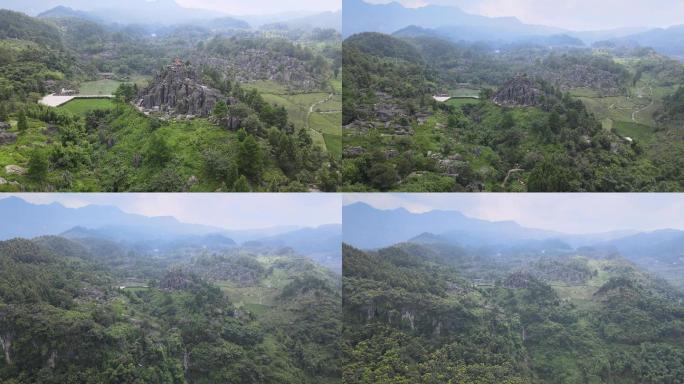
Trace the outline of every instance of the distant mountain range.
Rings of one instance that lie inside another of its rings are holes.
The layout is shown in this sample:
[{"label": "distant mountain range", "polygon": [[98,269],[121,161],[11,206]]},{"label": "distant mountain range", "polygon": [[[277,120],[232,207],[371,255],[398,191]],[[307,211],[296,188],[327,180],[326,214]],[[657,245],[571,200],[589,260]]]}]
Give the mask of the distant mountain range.
[{"label": "distant mountain range", "polygon": [[[680,237],[684,240],[684,231],[672,230],[657,231],[649,233],[641,233],[634,231],[616,231],[603,233],[578,235],[524,227],[513,221],[489,221],[468,217],[457,211],[444,211],[436,210],[423,213],[414,213],[402,208],[390,210],[380,210],[364,203],[355,203],[343,207],[343,241],[357,248],[372,249],[385,247],[403,242],[432,243],[444,243],[478,247],[484,245],[490,246],[501,245],[511,246],[549,244],[571,248],[591,246],[603,248],[612,248],[628,254],[632,250],[639,250],[639,244],[662,244],[663,236],[679,244]],[[650,243],[645,239],[654,239]]]},{"label": "distant mountain range", "polygon": [[244,20],[254,27],[259,28],[271,24],[286,24],[291,27],[296,28],[322,28],[324,29],[331,28],[341,32],[342,26],[342,15],[341,11],[336,11],[332,12],[325,12],[314,14],[305,14],[300,12],[266,15],[242,15],[238,18]]},{"label": "distant mountain range", "polygon": [[30,15],[65,15],[76,16],[93,20],[99,20],[110,23],[128,24],[141,23],[176,24],[196,20],[206,20],[224,16],[221,12],[199,9],[181,7],[173,0],[158,0],[152,1],[130,0],[121,0],[113,2],[105,2],[85,0],[3,0],[1,7],[26,13]]},{"label": "distant mountain range", "polygon": [[684,61],[684,24],[667,28],[659,28],[628,35],[608,40],[617,44],[636,44],[640,46],[650,47],[661,53],[675,57]]},{"label": "distant mountain range", "polygon": [[102,20],[94,15],[88,12],[76,10],[65,6],[60,5],[40,13],[36,16],[39,18],[78,18],[92,21],[97,22],[101,22]]},{"label": "distant mountain range", "polygon": [[243,29],[256,28],[268,23],[282,23],[292,28],[332,28],[341,31],[341,11],[316,13],[304,12],[295,12],[283,14],[269,14],[253,16],[248,15],[235,17],[218,11],[183,7],[174,0],[156,0],[152,1],[134,0],[123,0],[115,2],[97,2],[85,0],[4,0],[0,5],[0,9],[6,8],[42,18],[64,18],[69,17],[82,19],[100,23],[125,25],[130,24],[159,25],[194,24],[212,28],[217,26],[221,28]]},{"label": "distant mountain range", "polygon": [[0,226],[0,239],[7,239],[15,237],[25,237],[29,238],[44,235],[56,235],[78,226],[93,229],[105,227],[135,227],[144,232],[148,230],[160,233],[196,235],[223,232],[222,228],[208,226],[182,223],[172,217],[148,217],[140,215],[126,213],[115,207],[91,205],[80,208],[68,208],[58,203],[46,205],[31,204],[18,197],[9,197],[0,200],[0,210],[4,217],[12,217],[12,221]]},{"label": "distant mountain range", "polygon": [[496,39],[514,35],[545,35],[563,33],[561,29],[550,27],[524,24],[514,17],[488,17],[466,13],[457,7],[432,5],[418,8],[407,8],[396,2],[385,4],[370,4],[360,0],[343,0],[343,26],[342,31],[344,37],[363,32],[378,32],[390,34],[408,26],[414,25],[425,28],[460,27],[463,32],[481,38],[484,33],[490,39]]},{"label": "distant mountain range", "polygon": [[341,254],[341,226],[337,224],[325,225],[314,228],[303,228],[294,226],[247,230],[231,230],[205,225],[183,223],[172,217],[149,217],[141,215],[126,213],[115,207],[91,205],[80,208],[68,208],[58,203],[43,205],[29,203],[18,197],[0,198],[0,212],[3,217],[13,218],[0,226],[0,241],[18,237],[30,238],[46,235],[59,235],[69,238],[99,238],[112,241],[131,244],[145,244],[150,248],[172,248],[178,246],[230,247],[249,242],[268,247],[291,247],[301,254],[310,255],[314,258],[321,254],[336,256]]},{"label": "distant mountain range", "polygon": [[363,203],[356,203],[343,207],[343,241],[358,248],[379,248],[410,240],[424,234],[431,234],[434,241],[444,241],[448,238],[458,237],[461,242],[471,243],[484,241],[493,237],[503,242],[515,239],[542,239],[560,236],[557,232],[526,228],[512,221],[494,222],[467,217],[458,211],[432,211],[424,213],[412,213],[402,208],[391,210],[380,210]]},{"label": "distant mountain range", "polygon": [[361,32],[377,32],[404,37],[427,36],[441,38],[454,41],[483,41],[495,43],[523,43],[547,46],[587,46],[599,41],[607,41],[619,45],[636,45],[653,48],[660,53],[684,59],[684,25],[667,28],[650,29],[641,27],[622,28],[598,31],[572,31],[554,27],[526,24],[513,17],[489,17],[467,13],[455,6],[442,6],[432,5],[415,8],[407,8],[396,2],[384,4],[372,4],[359,0],[343,0],[343,20],[342,33],[345,38]]},{"label": "distant mountain range", "polygon": [[684,231],[668,229],[649,232],[621,231],[581,235],[571,235],[558,232],[523,227],[512,221],[496,222],[470,218],[457,211],[431,211],[424,213],[411,213],[405,209],[381,210],[363,203],[356,203],[343,207],[343,242],[360,249],[378,249],[402,243],[410,243],[422,246],[453,249],[469,248],[480,253],[505,258],[522,254],[593,254],[607,256],[617,253],[650,271],[675,281],[684,271]]}]

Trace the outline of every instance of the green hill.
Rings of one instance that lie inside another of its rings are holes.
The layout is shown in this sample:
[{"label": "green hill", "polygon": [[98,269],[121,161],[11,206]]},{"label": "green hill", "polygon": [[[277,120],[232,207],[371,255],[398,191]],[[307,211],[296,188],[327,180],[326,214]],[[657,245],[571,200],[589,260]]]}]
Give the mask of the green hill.
[{"label": "green hill", "polygon": [[[669,91],[661,85],[649,87],[651,76],[658,76],[658,82],[673,78],[673,63],[648,65],[643,57],[632,62],[613,53],[585,48],[548,48],[532,45],[515,45],[496,47],[473,43],[456,43],[425,35],[390,36],[374,33],[363,33],[344,40],[344,106],[343,191],[455,192],[459,191],[564,192],[672,191],[681,189],[677,157],[682,139],[675,131],[661,135],[653,121],[649,122],[661,97]],[[445,102],[437,101],[433,96],[453,98]]]},{"label": "green hill", "polygon": [[[0,242],[0,336],[3,352],[0,362],[0,380],[4,383],[134,383],[337,383],[340,377],[337,347],[339,326],[339,283],[336,278],[310,262],[291,254],[255,254],[241,251],[209,254],[204,250],[187,248],[174,252],[152,255],[125,249],[101,239],[82,239],[76,242],[57,237],[43,237],[31,240],[17,239]],[[258,305],[239,293],[250,291],[256,296],[271,295],[275,300],[267,305]],[[188,254],[198,256],[192,261]]]},{"label": "green hill", "polygon": [[547,255],[537,261],[507,266],[483,261],[477,271],[469,270],[467,279],[461,272],[464,258],[435,258],[430,246],[392,247],[370,253],[344,246],[344,322],[344,379],[345,383],[402,382],[448,383],[453,381],[479,383],[653,383],[676,382],[684,378],[682,338],[684,311],[680,293],[619,257]]}]

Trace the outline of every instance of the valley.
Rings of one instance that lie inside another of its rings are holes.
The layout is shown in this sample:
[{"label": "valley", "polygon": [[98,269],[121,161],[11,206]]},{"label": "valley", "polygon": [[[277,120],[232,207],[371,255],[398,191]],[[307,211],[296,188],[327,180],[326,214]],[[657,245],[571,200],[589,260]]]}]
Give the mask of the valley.
[{"label": "valley", "polygon": [[[454,211],[435,210],[422,213],[410,213],[404,209],[384,210],[356,203],[345,206],[343,261],[343,346],[343,380],[348,383],[397,382],[424,382],[447,383],[455,379],[468,382],[531,383],[614,383],[675,382],[683,377],[681,338],[684,312],[681,274],[665,273],[666,268],[654,268],[654,263],[675,268],[684,236],[681,230],[663,230],[632,235],[606,234],[572,236],[547,230],[526,228],[514,222],[495,222],[471,218]],[[405,201],[426,204],[440,200],[415,195]],[[381,222],[393,222],[392,229],[382,229]]]},{"label": "valley", "polygon": [[[0,120],[9,124],[1,142],[0,191],[73,191],[336,191],[342,137],[338,120],[341,114],[340,36],[336,30],[298,24],[260,25],[256,27],[229,17],[194,21],[189,24],[112,24],[65,7],[33,17],[3,9],[0,15],[0,44],[5,58],[0,63],[0,78],[4,88],[0,101]],[[177,134],[191,138],[180,148],[175,145]],[[157,160],[147,156],[148,150],[161,152]],[[24,170],[17,173],[3,172],[6,166]],[[175,133],[162,137],[159,126]],[[31,171],[33,163],[39,164],[40,172]],[[188,156],[174,157],[173,152],[185,152]],[[211,139],[199,137],[209,130]],[[154,182],[149,174],[160,175]],[[183,88],[189,80],[193,88]]]},{"label": "valley", "polygon": [[[536,37],[528,37],[534,26],[517,24],[505,38],[495,24],[503,21],[464,14],[457,8],[430,6],[416,8],[393,7],[349,0],[347,14],[358,18],[350,22],[343,44],[345,76],[343,106],[343,191],[466,192],[615,192],[681,191],[681,174],[675,170],[682,153],[681,119],[667,117],[665,102],[674,96],[684,81],[684,64],[652,48],[611,40],[586,42],[571,31],[536,30]],[[473,36],[459,26],[436,26],[428,17],[440,19],[447,13],[478,30]],[[373,26],[360,10],[386,21]]]},{"label": "valley", "polygon": [[[57,204],[31,204],[17,197],[0,199],[1,212],[22,212],[22,218],[14,228],[0,227],[0,337],[4,356],[0,361],[0,381],[10,383],[45,383],[68,382],[99,383],[137,382],[152,383],[340,383],[339,345],[341,293],[339,227],[228,231],[204,225],[181,223],[171,216],[156,217],[128,214],[110,206],[88,206],[76,209]],[[58,212],[51,224],[40,229],[34,224]],[[30,236],[36,232],[56,235]],[[7,232],[26,234],[16,238]],[[332,236],[325,245],[321,238]]]}]

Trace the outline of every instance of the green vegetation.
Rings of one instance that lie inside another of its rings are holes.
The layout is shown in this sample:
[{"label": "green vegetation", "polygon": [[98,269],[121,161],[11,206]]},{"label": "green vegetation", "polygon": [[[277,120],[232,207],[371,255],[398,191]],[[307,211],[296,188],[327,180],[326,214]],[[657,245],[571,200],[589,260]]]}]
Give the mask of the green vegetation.
[{"label": "green vegetation", "polygon": [[505,257],[518,262],[495,262],[486,254],[438,244],[429,245],[405,244],[367,253],[344,245],[344,383],[450,383],[455,381],[473,383],[673,383],[684,379],[682,360],[684,350],[679,342],[684,316],[680,293],[637,269],[619,256],[595,255],[580,258],[571,254],[544,255],[525,253]]},{"label": "green vegetation", "polygon": [[[607,54],[583,50],[548,50],[516,46],[495,53],[484,46],[448,42],[430,37],[397,38],[375,33],[364,33],[345,39],[343,54],[345,73],[343,118],[344,130],[343,167],[343,191],[470,191],[547,192],[676,191],[682,188],[679,166],[683,139],[680,126],[665,118],[655,119],[674,84],[684,81],[684,66],[654,55],[640,57],[630,62],[622,62]],[[443,103],[434,101],[432,95],[474,96],[477,89],[481,100],[456,98]]]},{"label": "green vegetation", "polygon": [[[240,39],[219,37],[208,30],[199,33],[181,28],[155,38],[134,28],[120,28],[74,18],[41,20],[7,11],[0,12],[0,117],[12,123],[12,133],[17,133],[16,142],[0,144],[0,176],[12,183],[0,186],[0,190],[53,191],[280,191],[337,191],[340,176],[338,170],[342,144],[339,124],[341,83],[339,35],[335,33],[284,38],[268,34]],[[151,76],[176,57],[210,57],[221,64],[210,66],[204,62],[196,68],[201,85],[212,87],[237,104],[206,118],[182,119],[161,113],[145,115],[134,108]],[[47,108],[36,103],[42,96],[62,89],[77,89],[81,95],[114,95],[113,99],[75,99],[57,108]],[[39,181],[25,173],[7,174],[4,166],[14,165],[27,169],[30,157],[37,149],[47,153],[48,171]],[[259,65],[252,68],[251,56],[258,58]]]},{"label": "green vegetation", "polygon": [[[240,250],[211,253],[205,250],[185,249],[181,265],[175,251],[161,255],[126,249],[101,239],[72,241],[57,237],[43,237],[32,240],[17,239],[0,242],[0,335],[3,351],[0,361],[0,380],[4,383],[278,383],[340,383],[339,346],[340,281],[307,260],[288,254],[261,256]],[[255,292],[266,291],[274,297],[267,307],[246,304],[236,293],[218,286],[234,286]],[[276,278],[280,283],[274,290],[269,287]]]},{"label": "green vegetation", "polygon": [[110,99],[105,98],[101,99],[93,98],[76,98],[58,107],[58,110],[67,111],[75,115],[86,117],[88,112],[99,110],[109,110],[114,108],[115,106],[114,102]]},{"label": "green vegetation", "polygon": [[122,82],[114,80],[97,80],[95,81],[91,81],[83,82],[79,84],[79,94],[84,95],[113,95]]},{"label": "green vegetation", "polygon": [[335,80],[337,88],[331,83],[331,93],[324,92],[296,93],[289,92],[282,86],[277,83],[268,81],[261,81],[244,85],[246,89],[256,89],[261,93],[265,101],[285,108],[290,119],[296,128],[308,130],[315,144],[330,153],[336,158],[340,158],[342,145],[340,119],[341,113],[341,93],[339,88],[341,81]]}]

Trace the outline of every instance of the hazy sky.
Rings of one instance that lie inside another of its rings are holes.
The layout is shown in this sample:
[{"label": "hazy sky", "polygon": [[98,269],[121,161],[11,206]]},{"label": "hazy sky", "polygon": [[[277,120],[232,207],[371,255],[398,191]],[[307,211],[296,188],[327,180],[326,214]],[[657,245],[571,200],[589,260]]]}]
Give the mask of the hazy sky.
[{"label": "hazy sky", "polygon": [[684,230],[684,194],[576,194],[488,194],[347,194],[343,197],[345,205],[361,201],[380,209],[391,209],[401,207],[413,212],[424,212],[432,210],[452,210],[459,211],[468,216],[495,221],[513,220],[526,227],[560,231],[571,234],[594,233],[632,229],[645,231],[668,228]]},{"label": "hazy sky", "polygon": [[[398,0],[406,6],[413,7],[425,6],[429,4],[450,5],[458,6],[471,13],[480,14],[488,16],[514,16],[527,23],[554,26],[574,30],[599,30],[626,27],[661,27],[680,24],[684,24],[684,0],[531,0]],[[374,3],[387,3],[389,0],[365,0]]]},{"label": "hazy sky", "polygon": [[218,10],[227,14],[238,15],[257,15],[281,13],[286,13],[296,11],[300,12],[305,11],[313,13],[315,12],[334,11],[341,9],[341,0],[175,0],[178,4],[185,7]]},{"label": "hazy sky", "polygon": [[228,194],[210,193],[206,194],[134,193],[97,194],[83,193],[26,193],[22,194],[5,194],[1,197],[14,195],[32,203],[44,204],[58,202],[65,206],[74,208],[92,204],[117,206],[125,212],[153,216],[173,216],[182,222],[209,225],[230,229],[253,229],[280,226],[317,226],[325,224],[341,223],[341,196],[333,194]]},{"label": "hazy sky", "polygon": [[134,8],[144,3],[175,1],[180,7],[212,10],[217,11],[217,17],[227,14],[234,15],[261,15],[290,14],[312,14],[327,11],[335,11],[341,9],[341,0],[118,0],[114,2],[103,0],[0,0],[0,8],[7,8],[19,10],[33,15],[54,7],[60,5],[87,11],[97,9],[118,8]]}]

